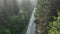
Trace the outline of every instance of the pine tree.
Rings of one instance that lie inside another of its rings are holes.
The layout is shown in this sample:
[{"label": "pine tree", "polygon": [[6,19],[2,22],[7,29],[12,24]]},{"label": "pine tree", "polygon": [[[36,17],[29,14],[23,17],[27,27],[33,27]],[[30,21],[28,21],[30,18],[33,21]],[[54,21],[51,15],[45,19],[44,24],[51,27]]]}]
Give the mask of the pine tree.
[{"label": "pine tree", "polygon": [[[37,3],[37,8],[36,6],[37,10],[36,8],[35,18],[36,18],[35,22],[37,25],[36,26],[37,34],[49,34],[49,28],[50,29],[51,29],[49,25],[51,25],[49,24],[54,22],[53,21],[57,20],[58,14],[57,15],[58,11],[56,10],[60,10],[59,4],[60,6],[59,2],[60,4],[59,0],[38,0]],[[51,33],[50,34],[54,34],[52,33]],[[52,24],[52,25],[53,25],[54,24]],[[52,32],[52,31],[51,30],[51,32]]]}]

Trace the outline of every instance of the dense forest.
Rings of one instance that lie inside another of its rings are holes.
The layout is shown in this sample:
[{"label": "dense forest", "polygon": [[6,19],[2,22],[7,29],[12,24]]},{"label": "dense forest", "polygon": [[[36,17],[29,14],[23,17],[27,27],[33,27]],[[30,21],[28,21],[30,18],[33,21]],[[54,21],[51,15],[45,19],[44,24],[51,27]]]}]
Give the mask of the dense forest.
[{"label": "dense forest", "polygon": [[37,7],[35,15],[36,21],[35,19],[36,27],[36,31],[37,33],[35,34],[60,34],[60,0],[38,0],[37,3],[36,9]]},{"label": "dense forest", "polygon": [[[0,0],[0,34],[26,34],[26,33],[33,34],[34,33],[34,34],[60,34],[60,0]],[[30,19],[31,19],[31,22],[30,22]],[[29,25],[31,26],[29,27]],[[30,28],[28,29],[28,27]],[[29,32],[27,32],[28,30]],[[33,18],[32,18],[33,15]],[[33,23],[33,22],[35,22]],[[32,19],[31,18],[32,18]],[[31,24],[30,24],[31,23]],[[30,30],[31,29],[31,30]],[[34,30],[35,29],[35,30]],[[34,30],[34,31],[33,30]]]},{"label": "dense forest", "polygon": [[18,0],[0,0],[0,34],[25,34],[27,30],[27,26],[30,19],[30,17],[34,7],[32,7],[31,2],[29,0],[25,1],[22,0],[22,5],[21,2],[19,5],[17,1]]}]

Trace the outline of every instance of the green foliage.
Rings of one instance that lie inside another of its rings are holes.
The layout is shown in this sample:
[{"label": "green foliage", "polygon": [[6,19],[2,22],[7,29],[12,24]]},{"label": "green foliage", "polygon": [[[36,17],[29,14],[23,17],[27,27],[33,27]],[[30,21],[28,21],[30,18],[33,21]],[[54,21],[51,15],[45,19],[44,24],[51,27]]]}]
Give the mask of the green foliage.
[{"label": "green foliage", "polygon": [[[7,20],[2,19],[4,20],[0,19],[1,21],[2,26],[1,24],[2,28],[0,27],[2,30],[1,29],[0,34],[25,34],[27,30],[27,27],[29,26],[27,26],[30,19],[29,17],[28,19],[28,15],[29,15],[30,18],[30,15],[29,14],[27,15],[24,14],[26,14],[22,9],[19,11],[19,15],[11,16],[10,17],[10,18],[5,19]],[[26,16],[27,16],[27,17],[26,18]],[[3,24],[2,25],[2,23],[3,23]],[[1,33],[1,31],[2,31],[2,32]]]},{"label": "green foliage", "polygon": [[[24,33],[24,29],[26,31],[28,29],[26,27],[28,22],[24,20],[26,20],[24,15],[22,16],[22,14],[20,14],[19,16],[13,16],[9,20],[7,20],[6,24],[4,24],[2,25],[3,28],[1,28],[2,30],[0,31],[0,34],[23,34]],[[2,22],[5,23],[5,22]],[[8,30],[8,29],[10,29]],[[21,16],[20,15],[21,15]],[[24,17],[24,18],[23,18]],[[25,28],[26,28],[26,29]],[[2,32],[1,32],[2,31]]]},{"label": "green foliage", "polygon": [[[49,23],[49,27],[50,25],[48,32],[48,34],[58,34],[60,31],[60,11],[58,14],[57,20]],[[54,16],[54,18],[55,18],[55,17]]]},{"label": "green foliage", "polygon": [[11,34],[9,30],[10,29],[3,28],[1,29],[0,30],[0,34]]},{"label": "green foliage", "polygon": [[[57,11],[57,10],[60,10],[60,7],[59,7],[60,6],[60,3],[59,0],[38,0],[38,2],[37,2],[37,7],[36,7],[37,9],[36,9],[35,18],[36,18],[35,23],[36,23],[36,28],[38,29],[36,31],[37,31],[37,34],[60,34],[59,32],[60,32],[59,30],[60,30],[60,11]],[[59,12],[59,13],[58,12]],[[58,14],[57,13],[58,13]]]},{"label": "green foliage", "polygon": [[[18,3],[17,5],[16,0],[2,0],[4,1],[0,0],[1,4],[0,2],[0,34],[25,34],[28,26],[27,26],[31,16],[31,14],[33,10],[33,8],[30,1],[28,0],[27,2],[23,2],[21,6],[22,7],[18,7]],[[22,1],[23,1],[24,0],[22,0]],[[1,6],[2,6],[2,7],[1,8]],[[19,12],[19,10],[20,10],[20,11]]]}]

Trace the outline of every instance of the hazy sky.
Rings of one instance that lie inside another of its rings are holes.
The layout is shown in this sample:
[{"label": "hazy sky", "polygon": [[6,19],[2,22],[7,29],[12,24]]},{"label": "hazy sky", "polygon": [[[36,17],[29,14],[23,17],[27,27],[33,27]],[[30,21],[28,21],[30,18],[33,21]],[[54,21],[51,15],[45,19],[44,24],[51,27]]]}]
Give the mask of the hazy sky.
[{"label": "hazy sky", "polygon": [[[37,0],[28,0],[30,1],[31,1],[31,4],[34,5],[35,5]],[[20,4],[21,6],[22,2],[22,0],[17,0],[19,6]],[[23,1],[27,1],[27,0],[23,0]]]},{"label": "hazy sky", "polygon": [[[37,0],[30,0],[32,4],[33,3],[36,3]],[[21,4],[22,0],[17,0],[19,4],[20,2]],[[26,1],[28,0],[23,0]]]}]

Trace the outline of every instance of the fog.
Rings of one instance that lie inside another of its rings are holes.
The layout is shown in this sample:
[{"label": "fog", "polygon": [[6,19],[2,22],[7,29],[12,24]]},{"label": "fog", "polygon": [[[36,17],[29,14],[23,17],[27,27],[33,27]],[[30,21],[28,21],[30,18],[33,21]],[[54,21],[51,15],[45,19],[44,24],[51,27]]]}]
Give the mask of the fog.
[{"label": "fog", "polygon": [[[30,1],[32,6],[36,6],[37,3],[37,0],[17,0],[17,2],[20,7],[22,5],[23,2],[27,2],[27,1]],[[23,2],[22,1],[23,1]]]}]

